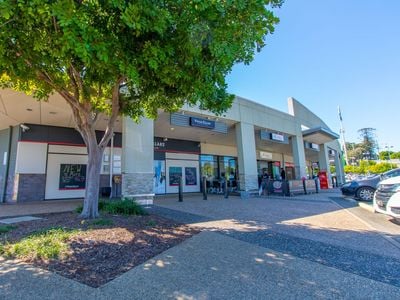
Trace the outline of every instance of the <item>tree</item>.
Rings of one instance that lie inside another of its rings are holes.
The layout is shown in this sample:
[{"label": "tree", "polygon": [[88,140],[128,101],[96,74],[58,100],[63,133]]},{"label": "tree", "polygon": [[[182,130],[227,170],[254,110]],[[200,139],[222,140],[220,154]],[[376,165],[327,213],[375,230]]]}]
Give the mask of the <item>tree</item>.
[{"label": "tree", "polygon": [[[134,1],[112,0],[107,1],[61,0],[2,0],[0,4],[0,86],[24,92],[40,100],[46,100],[52,92],[59,93],[70,106],[76,125],[88,149],[87,183],[82,217],[93,218],[98,217],[98,201],[99,177],[102,155],[113,133],[115,121],[119,115],[126,115],[137,121],[143,116],[156,117],[158,108],[173,112],[186,103],[197,105],[218,114],[229,108],[234,96],[227,93],[225,78],[235,63],[251,63],[255,53],[265,45],[265,35],[273,32],[278,20],[270,9],[282,5],[282,0],[190,1],[174,0],[155,1],[139,0]],[[95,124],[100,113],[110,116],[102,140],[96,141]]]},{"label": "tree", "polygon": [[376,129],[374,128],[363,128],[358,130],[360,137],[362,140],[360,147],[362,149],[363,153],[363,159],[375,159],[377,158],[376,151],[377,147],[377,143],[375,137],[375,133]]}]

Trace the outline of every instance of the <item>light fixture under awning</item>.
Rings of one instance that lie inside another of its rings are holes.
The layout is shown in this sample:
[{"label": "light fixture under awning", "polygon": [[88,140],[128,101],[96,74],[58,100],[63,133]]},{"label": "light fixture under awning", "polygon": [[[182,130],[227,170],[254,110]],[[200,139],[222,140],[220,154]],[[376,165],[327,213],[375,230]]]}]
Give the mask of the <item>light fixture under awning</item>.
[{"label": "light fixture under awning", "polygon": [[327,128],[321,127],[316,127],[314,128],[313,128],[302,131],[303,139],[306,141],[316,144],[323,144],[334,140],[339,139],[340,136],[336,133]]}]

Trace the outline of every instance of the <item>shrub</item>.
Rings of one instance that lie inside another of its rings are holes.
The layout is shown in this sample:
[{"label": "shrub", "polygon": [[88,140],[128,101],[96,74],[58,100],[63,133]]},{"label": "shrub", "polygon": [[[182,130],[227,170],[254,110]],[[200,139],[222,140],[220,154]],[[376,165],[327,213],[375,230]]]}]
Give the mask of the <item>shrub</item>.
[{"label": "shrub", "polygon": [[45,230],[39,231],[31,234],[20,241],[15,243],[3,245],[0,249],[0,254],[10,257],[37,259],[51,259],[65,256],[68,252],[69,248],[66,241],[78,232],[77,231],[63,228],[50,228]]},{"label": "shrub", "polygon": [[146,225],[150,227],[153,227],[157,225],[157,222],[154,220],[149,220]]},{"label": "shrub", "polygon": [[[147,212],[133,199],[128,198],[124,198],[120,200],[113,200],[105,201],[103,200],[99,201],[99,211],[101,211],[113,214],[126,215],[147,215]],[[75,209],[75,212],[80,213],[82,212],[83,206],[81,205]]]},{"label": "shrub", "polygon": [[131,199],[124,198],[124,199],[116,201],[112,201],[105,204],[103,211],[105,211],[112,214],[131,215],[146,215],[147,213],[135,200]]},{"label": "shrub", "polygon": [[[106,201],[105,199],[100,199],[98,203],[98,207],[99,211],[103,210],[105,205]],[[83,204],[80,204],[79,206],[75,208],[75,212],[80,214],[82,212],[83,208]]]},{"label": "shrub", "polygon": [[11,225],[1,225],[0,228],[0,234],[3,234],[8,232],[18,227]]}]

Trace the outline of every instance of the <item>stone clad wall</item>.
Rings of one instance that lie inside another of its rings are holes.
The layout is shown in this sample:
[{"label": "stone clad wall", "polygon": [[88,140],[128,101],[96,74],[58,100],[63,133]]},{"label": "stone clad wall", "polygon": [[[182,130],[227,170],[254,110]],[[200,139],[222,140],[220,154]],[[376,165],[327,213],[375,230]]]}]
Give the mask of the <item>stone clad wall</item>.
[{"label": "stone clad wall", "polygon": [[154,177],[153,173],[131,173],[127,174],[122,174],[122,185],[123,197],[131,197],[136,199],[139,203],[144,204],[152,204],[154,195],[153,186],[153,177]]}]

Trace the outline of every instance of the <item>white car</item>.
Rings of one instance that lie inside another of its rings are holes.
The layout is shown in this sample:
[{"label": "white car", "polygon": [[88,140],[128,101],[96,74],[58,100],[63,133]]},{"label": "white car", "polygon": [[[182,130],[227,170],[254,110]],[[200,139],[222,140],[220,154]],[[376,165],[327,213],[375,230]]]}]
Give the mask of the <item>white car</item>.
[{"label": "white car", "polygon": [[374,195],[373,204],[375,212],[377,212],[389,215],[395,218],[400,218],[400,176],[396,176],[382,181],[377,185],[377,189]]}]

